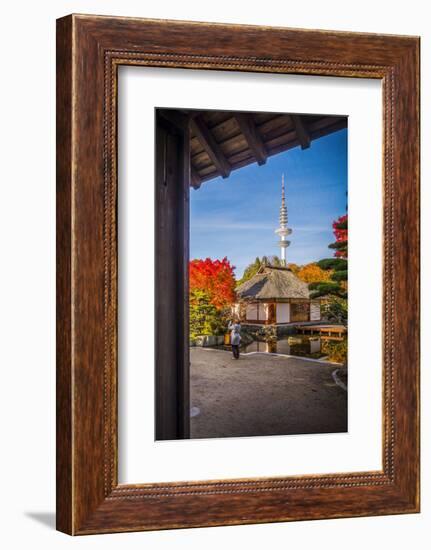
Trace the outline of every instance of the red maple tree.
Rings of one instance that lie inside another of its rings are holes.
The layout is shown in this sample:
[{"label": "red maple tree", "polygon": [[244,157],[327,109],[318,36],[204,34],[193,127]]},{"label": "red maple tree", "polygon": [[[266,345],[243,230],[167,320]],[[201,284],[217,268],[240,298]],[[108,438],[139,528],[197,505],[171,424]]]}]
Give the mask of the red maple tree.
[{"label": "red maple tree", "polygon": [[[348,231],[347,227],[344,227],[347,221],[348,215],[347,217],[347,214],[338,218],[338,219],[333,222],[333,226],[334,234],[336,238],[337,241],[347,241],[348,239]],[[342,228],[339,227],[341,224]]]},{"label": "red maple tree", "polygon": [[332,225],[335,238],[336,238],[336,242],[329,247],[336,248],[335,257],[343,258],[347,258],[348,229],[347,219],[348,221],[348,214],[340,217],[334,221]]},{"label": "red maple tree", "polygon": [[213,260],[207,257],[205,260],[199,259],[194,259],[189,262],[189,272],[190,292],[197,290],[202,290],[208,294],[211,302],[216,308],[221,309],[231,304],[235,299],[235,287],[234,268],[226,257],[221,260]]}]

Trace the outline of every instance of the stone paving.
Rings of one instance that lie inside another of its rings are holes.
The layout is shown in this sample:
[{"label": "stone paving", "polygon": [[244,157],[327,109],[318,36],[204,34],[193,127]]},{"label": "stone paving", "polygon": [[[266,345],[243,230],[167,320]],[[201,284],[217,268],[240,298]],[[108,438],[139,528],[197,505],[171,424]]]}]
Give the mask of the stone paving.
[{"label": "stone paving", "polygon": [[230,352],[197,347],[191,349],[191,405],[193,412],[191,420],[191,438],[252,436],[347,432],[347,392],[335,383],[332,374],[338,367],[327,363],[305,359],[264,354],[244,354],[236,361]]}]

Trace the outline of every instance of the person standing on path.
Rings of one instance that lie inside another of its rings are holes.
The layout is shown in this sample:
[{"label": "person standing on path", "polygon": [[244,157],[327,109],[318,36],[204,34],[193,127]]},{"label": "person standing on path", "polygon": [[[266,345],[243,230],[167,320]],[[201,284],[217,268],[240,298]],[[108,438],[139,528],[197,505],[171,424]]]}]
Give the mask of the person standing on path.
[{"label": "person standing on path", "polygon": [[235,359],[239,359],[240,354],[239,347],[241,340],[241,334],[240,336],[241,326],[236,318],[229,323],[228,329],[231,332],[230,337],[233,356]]}]

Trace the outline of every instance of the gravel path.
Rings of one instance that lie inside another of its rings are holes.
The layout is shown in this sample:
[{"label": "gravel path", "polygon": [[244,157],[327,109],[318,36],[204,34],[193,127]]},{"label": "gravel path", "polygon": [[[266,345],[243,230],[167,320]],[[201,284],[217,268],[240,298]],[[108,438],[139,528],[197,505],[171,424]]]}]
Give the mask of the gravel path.
[{"label": "gravel path", "polygon": [[336,366],[297,358],[274,356],[263,354],[242,355],[238,361],[234,360],[230,352],[200,348],[191,348],[191,438],[255,436],[260,435],[275,435],[347,432],[347,392],[335,384],[332,374]]}]

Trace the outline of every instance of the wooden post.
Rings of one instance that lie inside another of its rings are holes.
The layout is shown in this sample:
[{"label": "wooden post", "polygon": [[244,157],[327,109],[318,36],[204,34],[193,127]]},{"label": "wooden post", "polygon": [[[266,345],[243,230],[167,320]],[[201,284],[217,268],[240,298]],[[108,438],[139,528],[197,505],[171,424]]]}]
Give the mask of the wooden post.
[{"label": "wooden post", "polygon": [[274,302],[270,304],[269,311],[269,318],[270,324],[276,324],[276,305]]},{"label": "wooden post", "polygon": [[176,118],[172,119],[169,111],[158,111],[156,119],[156,206],[155,311],[156,333],[155,337],[156,355],[156,440],[189,438],[190,417],[189,390],[189,323],[188,290],[189,232],[188,222],[190,171],[190,137],[187,117],[176,114]]}]

